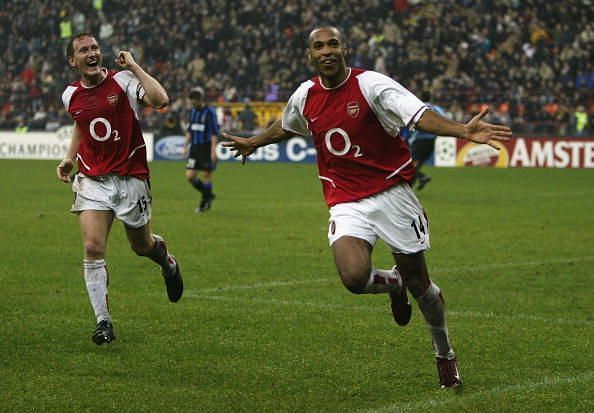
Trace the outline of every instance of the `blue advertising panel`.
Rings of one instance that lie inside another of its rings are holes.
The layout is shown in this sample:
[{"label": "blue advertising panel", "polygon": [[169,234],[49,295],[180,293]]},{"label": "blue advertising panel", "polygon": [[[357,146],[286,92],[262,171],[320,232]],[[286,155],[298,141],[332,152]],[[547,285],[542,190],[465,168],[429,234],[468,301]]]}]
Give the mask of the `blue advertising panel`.
[{"label": "blue advertising panel", "polygon": [[[301,137],[294,137],[286,141],[262,147],[252,154],[248,159],[255,162],[294,162],[313,163],[316,159],[316,152],[312,140]],[[184,150],[185,140],[184,136],[178,135],[163,136],[154,142],[154,160],[184,160]],[[232,152],[226,148],[219,142],[216,150],[219,161],[223,162],[241,160],[233,158]]]},{"label": "blue advertising panel", "polygon": [[171,135],[158,138],[154,143],[154,160],[185,160],[184,153],[185,139],[183,135]]}]

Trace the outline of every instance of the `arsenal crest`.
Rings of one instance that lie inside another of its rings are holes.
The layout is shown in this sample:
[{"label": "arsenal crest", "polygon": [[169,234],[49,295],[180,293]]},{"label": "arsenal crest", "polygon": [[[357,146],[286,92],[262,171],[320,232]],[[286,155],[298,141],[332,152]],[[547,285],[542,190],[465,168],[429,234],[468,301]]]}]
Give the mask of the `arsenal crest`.
[{"label": "arsenal crest", "polygon": [[118,101],[118,96],[114,93],[113,93],[109,95],[108,94],[107,99],[108,103],[113,106],[117,105]]},{"label": "arsenal crest", "polygon": [[351,102],[349,103],[348,103],[346,108],[347,112],[351,117],[355,118],[358,116],[360,108],[358,102]]}]

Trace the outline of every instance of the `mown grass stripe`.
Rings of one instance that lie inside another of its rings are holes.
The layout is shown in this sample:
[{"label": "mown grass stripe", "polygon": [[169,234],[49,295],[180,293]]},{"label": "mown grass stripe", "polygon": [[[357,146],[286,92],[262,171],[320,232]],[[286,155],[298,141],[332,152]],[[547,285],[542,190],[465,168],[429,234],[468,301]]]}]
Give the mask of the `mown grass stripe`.
[{"label": "mown grass stripe", "polygon": [[[521,262],[498,263],[492,264],[485,264],[473,266],[455,267],[448,267],[442,268],[438,267],[430,269],[430,273],[450,273],[459,272],[478,271],[486,269],[524,267],[536,266],[550,264],[564,264],[572,262],[583,262],[594,261],[594,256],[583,256],[581,257],[572,257],[544,260],[537,260]],[[243,290],[280,287],[316,283],[336,282],[337,277],[328,277],[326,278],[307,279],[280,281],[274,281],[263,283],[240,285],[231,285],[208,288],[200,291],[204,293],[238,290]]]},{"label": "mown grass stripe", "polygon": [[[216,301],[239,302],[247,302],[271,305],[314,307],[318,308],[363,311],[383,311],[379,306],[369,306],[320,303],[294,300],[274,299],[267,299],[252,297],[247,297],[212,295],[204,294],[200,292],[186,291],[184,296],[187,298],[202,299]],[[516,313],[511,315],[488,312],[460,311],[447,311],[446,315],[449,317],[491,319],[515,321],[531,321],[551,324],[568,325],[575,325],[594,326],[594,320],[548,318],[535,315]],[[388,304],[386,303],[386,309]]]},{"label": "mown grass stripe", "polygon": [[553,386],[572,384],[594,380],[594,371],[590,371],[576,376],[560,376],[546,377],[542,380],[538,381],[531,381],[505,386],[499,386],[489,390],[479,391],[471,394],[467,394],[462,393],[458,396],[446,399],[442,398],[434,398],[403,404],[397,403],[377,409],[359,411],[362,413],[400,413],[413,410],[420,411],[431,408],[443,407],[446,405],[454,403],[459,404],[462,402],[480,399],[487,397],[522,392]]}]

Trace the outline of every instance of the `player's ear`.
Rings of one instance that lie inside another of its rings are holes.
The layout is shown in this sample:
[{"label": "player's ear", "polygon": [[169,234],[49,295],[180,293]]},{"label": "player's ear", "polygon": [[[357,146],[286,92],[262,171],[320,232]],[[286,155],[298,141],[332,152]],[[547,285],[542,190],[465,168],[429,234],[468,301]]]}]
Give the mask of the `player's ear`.
[{"label": "player's ear", "polygon": [[69,66],[74,67],[72,68],[76,67],[76,64],[73,57],[68,57],[67,59]]},{"label": "player's ear", "polygon": [[308,61],[311,61],[312,56],[311,55],[311,51],[309,47],[306,50],[306,54]]}]

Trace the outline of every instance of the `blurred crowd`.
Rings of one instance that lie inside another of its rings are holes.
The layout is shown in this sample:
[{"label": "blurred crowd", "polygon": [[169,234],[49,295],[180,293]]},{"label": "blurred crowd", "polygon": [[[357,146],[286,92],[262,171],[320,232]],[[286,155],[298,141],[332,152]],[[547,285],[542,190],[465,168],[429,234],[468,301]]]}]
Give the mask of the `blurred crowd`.
[{"label": "blurred crowd", "polygon": [[[0,3],[0,50],[0,129],[51,130],[72,122],[62,106],[60,97],[65,85],[77,79],[76,73],[66,64],[65,46],[73,34],[86,31],[96,34],[104,55],[104,65],[114,69],[113,58],[119,49],[130,50],[141,65],[163,83],[172,100],[168,110],[183,118],[189,107],[187,96],[191,87],[198,85],[204,87],[209,102],[285,101],[300,82],[313,75],[305,59],[306,37],[315,25],[334,24],[345,33],[350,52],[349,63],[354,66],[376,70],[394,78],[419,95],[424,91],[431,91],[432,101],[447,109],[455,120],[465,121],[484,106],[491,107],[490,120],[513,126],[515,133],[576,135],[593,133],[590,118],[594,110],[594,8],[591,0],[552,2],[545,0],[365,0],[75,0],[57,1],[45,0],[6,0]],[[158,129],[167,117],[166,113],[150,112],[143,119],[145,128]]]}]

